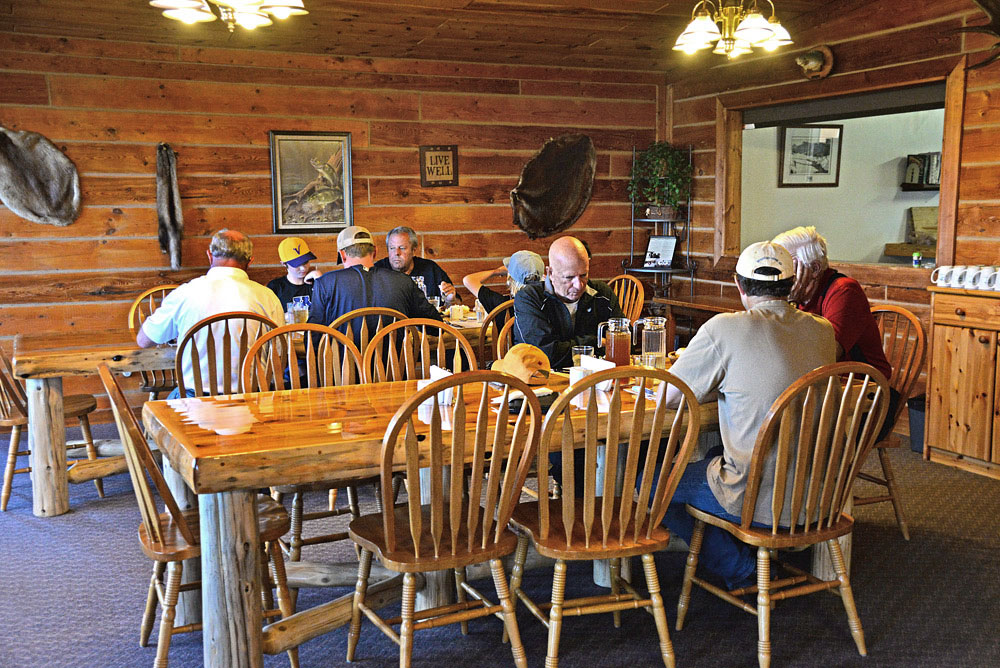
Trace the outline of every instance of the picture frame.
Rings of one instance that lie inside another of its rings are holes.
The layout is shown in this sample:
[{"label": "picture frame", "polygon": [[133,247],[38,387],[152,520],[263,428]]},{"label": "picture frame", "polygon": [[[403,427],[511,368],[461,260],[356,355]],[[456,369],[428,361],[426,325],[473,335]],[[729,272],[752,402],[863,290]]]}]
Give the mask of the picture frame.
[{"label": "picture frame", "polygon": [[838,187],[839,181],[843,134],[843,125],[830,125],[816,124],[810,125],[778,126],[779,146],[778,187]]},{"label": "picture frame", "polygon": [[644,268],[663,269],[671,268],[672,264],[677,242],[677,237],[670,235],[652,235],[649,239],[643,265]]},{"label": "picture frame", "polygon": [[430,145],[419,147],[421,187],[458,186],[458,145]]},{"label": "picture frame", "polygon": [[280,131],[272,130],[269,134],[271,158],[273,233],[333,233],[353,224],[353,210],[351,156],[351,132]]}]

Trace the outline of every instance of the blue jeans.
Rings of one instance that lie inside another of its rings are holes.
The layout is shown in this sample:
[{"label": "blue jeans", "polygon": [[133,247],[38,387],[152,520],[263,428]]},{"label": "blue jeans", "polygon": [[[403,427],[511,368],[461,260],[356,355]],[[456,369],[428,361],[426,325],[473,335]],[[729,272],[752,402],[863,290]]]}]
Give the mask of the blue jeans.
[{"label": "blue jeans", "polygon": [[[690,545],[695,519],[685,510],[685,503],[739,524],[740,518],[727,512],[718,502],[708,483],[707,470],[709,463],[715,459],[711,452],[718,450],[714,448],[705,459],[689,464],[679,483],[663,522],[672,532],[682,538]],[[756,568],[756,549],[739,541],[727,532],[714,526],[706,525],[699,562],[712,572],[724,579],[728,587],[742,586],[745,581],[754,575]]]},{"label": "blue jeans", "polygon": [[[180,392],[179,387],[175,387],[167,397],[167,399],[175,399],[180,398]],[[186,396],[190,398],[195,397],[195,393],[193,389],[186,388]]]}]

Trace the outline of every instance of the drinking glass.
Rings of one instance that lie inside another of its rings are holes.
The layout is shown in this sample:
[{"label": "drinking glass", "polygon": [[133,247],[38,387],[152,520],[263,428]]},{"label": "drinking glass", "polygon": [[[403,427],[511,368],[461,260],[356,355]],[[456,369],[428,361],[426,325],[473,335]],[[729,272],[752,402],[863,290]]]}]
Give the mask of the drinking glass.
[{"label": "drinking glass", "polygon": [[440,310],[440,297],[434,296],[436,297],[428,297],[429,302],[436,310]]},{"label": "drinking glass", "polygon": [[572,346],[572,354],[573,366],[577,367],[581,366],[581,356],[585,355],[594,356],[594,346]]}]

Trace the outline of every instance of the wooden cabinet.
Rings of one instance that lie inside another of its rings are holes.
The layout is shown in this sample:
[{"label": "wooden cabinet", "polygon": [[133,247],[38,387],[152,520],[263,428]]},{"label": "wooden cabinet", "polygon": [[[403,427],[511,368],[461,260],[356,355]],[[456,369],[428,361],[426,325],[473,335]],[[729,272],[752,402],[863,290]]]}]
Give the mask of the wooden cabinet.
[{"label": "wooden cabinet", "polygon": [[997,387],[1000,370],[998,351],[998,333],[1000,329],[1000,292],[961,290],[932,286],[932,320],[927,392],[927,416],[925,432],[925,458],[981,474],[1000,479],[1000,394]]}]

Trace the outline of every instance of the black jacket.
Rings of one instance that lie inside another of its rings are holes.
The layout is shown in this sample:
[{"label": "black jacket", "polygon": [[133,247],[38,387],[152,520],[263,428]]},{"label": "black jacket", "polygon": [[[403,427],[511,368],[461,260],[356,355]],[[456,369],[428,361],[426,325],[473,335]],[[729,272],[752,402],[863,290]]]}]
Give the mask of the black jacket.
[{"label": "black jacket", "polygon": [[569,311],[553,292],[547,279],[545,283],[529,283],[517,293],[514,304],[515,324],[513,328],[514,342],[533,344],[547,354],[552,368],[564,368],[572,365],[572,347],[579,345],[595,346],[595,353],[598,348],[597,332],[598,324],[611,318],[620,318],[624,317],[614,293],[606,283],[599,281],[589,281],[587,289],[580,300],[575,319],[571,318]]}]

